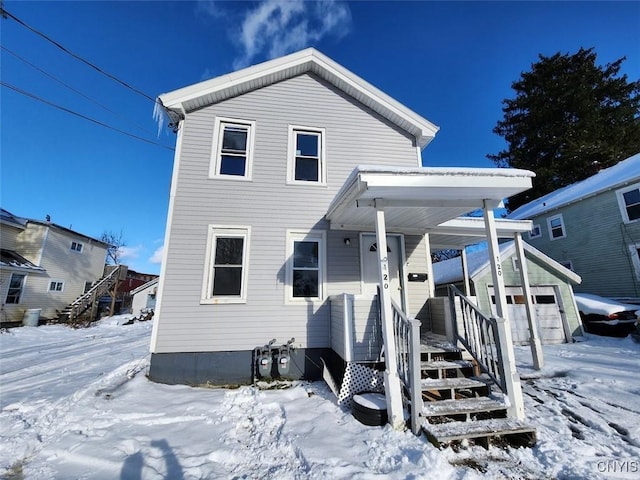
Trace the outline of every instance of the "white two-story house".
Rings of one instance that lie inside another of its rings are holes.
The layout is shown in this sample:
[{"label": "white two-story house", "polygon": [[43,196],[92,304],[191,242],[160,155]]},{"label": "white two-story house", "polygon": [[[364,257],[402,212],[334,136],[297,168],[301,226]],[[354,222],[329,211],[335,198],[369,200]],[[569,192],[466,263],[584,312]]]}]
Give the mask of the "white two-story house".
[{"label": "white two-story house", "polygon": [[0,215],[1,250],[2,256],[0,260],[0,297],[2,301],[2,313],[0,317],[1,324],[15,324],[21,322],[27,310],[40,310],[39,315],[41,320],[57,318],[58,313],[84,292],[103,275],[108,244],[99,240],[46,220],[30,219],[19,217],[3,209]]},{"label": "white two-story house", "polygon": [[[435,125],[313,48],[308,49],[161,95],[157,98],[177,134],[177,139],[164,251],[151,344],[150,379],[161,382],[195,384],[248,384],[260,373],[256,355],[273,340],[272,348],[288,348],[288,377],[320,379],[323,361],[380,361],[383,342],[386,362],[395,361],[392,320],[415,318],[422,322],[422,333],[429,333],[429,298],[434,296],[430,256],[431,247],[466,245],[488,235],[490,242],[531,229],[531,222],[494,220],[492,211],[504,198],[531,187],[532,173],[524,170],[422,167],[421,152],[439,131]],[[485,208],[485,219],[457,218],[477,208]]]}]

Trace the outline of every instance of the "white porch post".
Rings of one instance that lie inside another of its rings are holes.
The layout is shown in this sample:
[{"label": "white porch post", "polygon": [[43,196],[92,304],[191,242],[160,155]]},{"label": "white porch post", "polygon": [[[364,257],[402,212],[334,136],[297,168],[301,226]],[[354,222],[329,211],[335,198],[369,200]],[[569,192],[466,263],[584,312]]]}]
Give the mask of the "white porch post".
[{"label": "white porch post", "polygon": [[429,292],[429,298],[435,297],[435,281],[433,273],[432,253],[429,234],[424,235],[426,248],[427,268],[428,282]]},{"label": "white porch post", "polygon": [[496,304],[498,334],[504,370],[506,388],[510,403],[508,410],[509,416],[519,419],[524,419],[524,408],[522,392],[519,376],[517,372],[510,325],[507,310],[506,295],[494,216],[489,200],[483,200],[483,210],[490,260]]},{"label": "white porch post", "polygon": [[382,329],[385,353],[385,363],[386,369],[384,374],[385,392],[389,422],[394,429],[402,429],[404,425],[404,419],[400,381],[398,373],[395,340],[394,333],[390,289],[385,217],[382,201],[376,200],[375,204],[376,208],[375,226],[379,269],[380,300]]},{"label": "white porch post", "polygon": [[522,287],[525,298],[525,304],[530,334],[530,343],[532,354],[534,368],[540,370],[544,365],[543,353],[537,325],[536,311],[533,307],[531,290],[528,275],[528,268],[524,251],[522,239],[520,233],[516,232],[514,238],[518,261],[519,262],[520,274]]},{"label": "white porch post", "polygon": [[467,259],[466,251],[466,247],[463,247],[461,251],[461,255],[462,267],[464,283],[464,290],[465,296],[469,297],[470,293],[470,288],[469,275]]}]

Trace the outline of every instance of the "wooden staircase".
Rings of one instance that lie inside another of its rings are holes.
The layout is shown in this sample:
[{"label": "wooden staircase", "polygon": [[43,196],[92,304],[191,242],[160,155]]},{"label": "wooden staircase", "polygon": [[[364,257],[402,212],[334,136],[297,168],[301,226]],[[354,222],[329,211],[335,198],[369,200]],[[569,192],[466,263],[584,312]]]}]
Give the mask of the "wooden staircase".
[{"label": "wooden staircase", "polygon": [[89,316],[89,320],[93,320],[97,313],[97,305],[100,298],[106,294],[115,293],[110,291],[112,287],[116,287],[118,282],[126,276],[128,267],[123,265],[117,265],[109,273],[93,284],[91,288],[58,313],[57,321],[60,323],[72,323],[76,321],[83,315]]},{"label": "wooden staircase", "polygon": [[461,350],[450,344],[440,342],[436,344],[422,344],[420,355],[421,385],[423,406],[420,415],[421,427],[431,442],[439,447],[454,445],[465,440],[472,440],[485,446],[506,443],[519,446],[532,446],[536,440],[536,429],[519,420],[507,417],[507,406],[503,396],[487,375],[480,374],[475,362],[463,360]]}]

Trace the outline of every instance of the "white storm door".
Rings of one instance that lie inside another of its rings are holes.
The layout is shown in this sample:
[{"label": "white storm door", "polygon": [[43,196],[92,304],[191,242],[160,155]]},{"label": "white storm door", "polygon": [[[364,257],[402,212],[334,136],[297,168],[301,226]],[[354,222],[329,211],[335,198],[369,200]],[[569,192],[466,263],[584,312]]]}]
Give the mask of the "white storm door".
[{"label": "white storm door", "polygon": [[[378,262],[378,258],[376,236],[372,234],[362,234],[361,239],[362,279],[362,294],[373,296],[377,294],[377,288],[379,284]],[[400,271],[400,267],[402,260],[401,243],[401,239],[399,235],[387,235],[387,249],[389,265],[389,273],[390,277],[389,286],[392,299],[402,308],[404,308],[402,297],[402,288]]]}]

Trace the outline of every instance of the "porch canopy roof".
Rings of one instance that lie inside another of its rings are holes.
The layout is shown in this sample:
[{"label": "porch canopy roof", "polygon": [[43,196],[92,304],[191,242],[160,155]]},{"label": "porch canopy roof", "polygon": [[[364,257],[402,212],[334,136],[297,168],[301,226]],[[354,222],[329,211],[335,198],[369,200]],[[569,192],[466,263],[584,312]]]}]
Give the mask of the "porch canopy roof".
[{"label": "porch canopy roof", "polygon": [[[374,208],[384,208],[386,231],[420,235],[429,233],[432,246],[440,248],[460,248],[480,241],[486,234],[484,219],[459,216],[484,207],[495,208],[501,205],[503,199],[531,188],[534,173],[526,170],[495,168],[451,168],[447,167],[407,168],[368,166],[358,166],[351,174],[328,208],[326,216],[331,229],[358,231],[373,231],[375,227]],[[531,231],[531,222],[527,220],[514,221],[496,219],[497,236],[512,238],[515,232]]]}]

